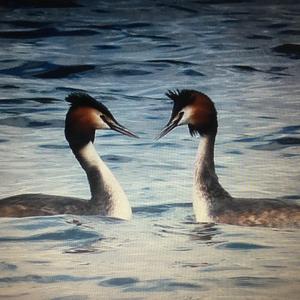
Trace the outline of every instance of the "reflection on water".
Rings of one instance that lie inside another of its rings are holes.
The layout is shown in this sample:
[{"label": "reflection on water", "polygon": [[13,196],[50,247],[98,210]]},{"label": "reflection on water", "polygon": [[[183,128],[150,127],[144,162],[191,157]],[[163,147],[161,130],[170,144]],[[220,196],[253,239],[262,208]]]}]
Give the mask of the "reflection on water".
[{"label": "reflection on water", "polygon": [[299,232],[295,230],[282,230],[195,223],[191,204],[192,170],[198,139],[189,137],[187,128],[179,128],[160,142],[152,141],[169,118],[171,104],[163,95],[168,89],[191,88],[205,92],[215,101],[219,114],[219,130],[216,149],[216,164],[221,183],[236,197],[283,197],[290,201],[300,201],[299,180],[299,108],[299,20],[300,6],[297,2],[265,4],[255,1],[155,1],[50,1],[13,1],[1,7],[0,46],[0,159],[1,197],[22,193],[40,192],[89,198],[89,191],[85,175],[69,150],[63,134],[64,119],[68,106],[63,100],[68,93],[75,90],[84,90],[104,102],[121,123],[139,134],[142,139],[132,140],[113,132],[98,133],[96,148],[122,184],[133,207],[133,221],[125,222],[94,216],[58,216],[0,220],[0,298],[7,299],[206,299],[297,299],[299,294]]}]

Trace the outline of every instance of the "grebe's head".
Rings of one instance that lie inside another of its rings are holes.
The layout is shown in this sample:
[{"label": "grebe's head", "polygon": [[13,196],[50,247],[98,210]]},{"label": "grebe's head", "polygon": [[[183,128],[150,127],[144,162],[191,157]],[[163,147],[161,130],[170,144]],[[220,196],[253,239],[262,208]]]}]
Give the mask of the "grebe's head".
[{"label": "grebe's head", "polygon": [[198,134],[202,136],[211,133],[216,133],[218,125],[217,120],[217,112],[215,108],[214,104],[210,98],[204,94],[200,92],[193,90],[178,90],[174,91],[169,91],[165,95],[174,101],[173,108],[170,120],[160,133],[158,139],[164,136],[174,128],[181,125],[188,125],[191,136]]},{"label": "grebe's head", "polygon": [[70,103],[71,105],[66,116],[65,125],[65,135],[70,145],[77,146],[83,146],[91,141],[94,142],[95,132],[98,129],[111,129],[131,137],[137,137],[136,135],[117,122],[116,120],[106,106],[89,95],[82,92],[74,92],[66,97],[66,101]]}]

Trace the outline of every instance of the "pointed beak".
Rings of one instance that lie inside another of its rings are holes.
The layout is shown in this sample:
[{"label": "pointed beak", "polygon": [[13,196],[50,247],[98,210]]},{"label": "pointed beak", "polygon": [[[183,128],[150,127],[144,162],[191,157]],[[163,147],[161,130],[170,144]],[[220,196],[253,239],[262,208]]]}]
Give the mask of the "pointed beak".
[{"label": "pointed beak", "polygon": [[120,124],[114,119],[108,118],[107,117],[103,115],[102,118],[103,120],[111,129],[123,134],[124,135],[135,138],[140,138],[132,132],[127,129],[127,128]]},{"label": "pointed beak", "polygon": [[177,126],[178,126],[178,124],[182,118],[183,116],[183,112],[181,112],[179,113],[173,117],[172,116],[170,120],[167,124],[156,138],[156,141],[164,136]]}]

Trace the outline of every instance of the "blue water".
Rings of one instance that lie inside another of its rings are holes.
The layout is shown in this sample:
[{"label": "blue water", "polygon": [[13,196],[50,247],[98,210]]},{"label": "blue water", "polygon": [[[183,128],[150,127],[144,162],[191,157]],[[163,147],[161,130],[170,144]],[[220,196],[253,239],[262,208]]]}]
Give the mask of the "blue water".
[{"label": "blue water", "polygon": [[299,201],[300,139],[300,67],[299,63],[300,5],[297,1],[218,1],[75,1],[15,1],[0,7],[0,198],[16,194],[37,192],[90,198],[86,177],[68,147],[63,134],[64,119],[68,106],[63,99],[72,90],[84,90],[107,105],[118,121],[139,135],[139,140],[131,139],[114,132],[98,132],[95,144],[99,153],[113,171],[127,193],[134,212],[132,221],[125,222],[94,216],[58,216],[0,220],[0,299],[7,299],[241,299],[298,299],[300,290],[299,231],[219,225],[195,224],[191,205],[192,171],[198,140],[189,136],[187,128],[178,128],[158,142],[153,140],[169,117],[172,104],[163,94],[169,89],[192,88],[207,93],[214,101],[219,112],[219,131],[216,148],[216,164],[221,184],[236,197],[283,197],[291,201]]}]

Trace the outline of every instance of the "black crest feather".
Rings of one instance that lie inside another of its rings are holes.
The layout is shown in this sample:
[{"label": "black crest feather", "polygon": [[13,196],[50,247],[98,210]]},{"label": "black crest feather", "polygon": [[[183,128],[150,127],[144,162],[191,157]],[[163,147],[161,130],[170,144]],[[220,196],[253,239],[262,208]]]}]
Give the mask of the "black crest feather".
[{"label": "black crest feather", "polygon": [[178,103],[179,102],[182,106],[183,107],[193,102],[195,93],[199,93],[197,91],[184,89],[180,91],[181,90],[177,89],[173,91],[169,90],[168,91],[166,94],[167,97],[171,99],[176,103]]},{"label": "black crest feather", "polygon": [[166,94],[166,96],[174,101],[173,109],[172,112],[171,116],[171,120],[186,106],[192,104],[195,98],[195,91],[193,90],[188,90],[184,89],[180,91],[179,89],[173,91],[169,90],[168,91]]},{"label": "black crest feather", "polygon": [[97,100],[86,93],[82,92],[72,92],[72,93],[68,95],[65,99],[66,101],[70,103],[72,108],[83,106],[81,107],[91,107],[96,109],[100,111],[107,116],[113,118],[112,114],[111,113],[105,105],[98,101]]}]

